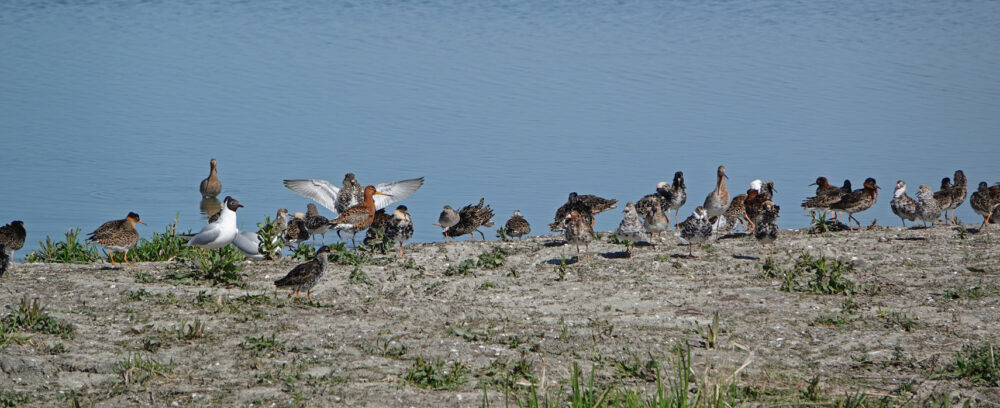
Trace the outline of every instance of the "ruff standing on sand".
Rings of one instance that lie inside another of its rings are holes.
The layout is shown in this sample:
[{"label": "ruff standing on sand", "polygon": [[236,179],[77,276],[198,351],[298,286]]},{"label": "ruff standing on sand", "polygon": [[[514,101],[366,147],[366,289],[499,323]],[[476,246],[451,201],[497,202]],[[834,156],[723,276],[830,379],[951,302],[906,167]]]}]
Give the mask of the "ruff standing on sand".
[{"label": "ruff standing on sand", "polygon": [[432,225],[441,227],[445,238],[445,243],[449,242],[448,230],[460,221],[460,216],[458,212],[453,209],[450,205],[445,205],[439,216],[438,222]]},{"label": "ruff standing on sand", "polygon": [[[830,206],[831,210],[849,213],[848,226],[853,230],[850,224],[851,220],[857,223],[859,232],[861,229],[861,225],[859,221],[853,217],[853,214],[862,212],[872,207],[877,200],[877,190],[881,187],[878,187],[874,178],[867,178],[862,189],[855,190],[850,193],[843,196],[840,201],[834,203]],[[844,184],[850,184],[846,180]]]},{"label": "ruff standing on sand", "polygon": [[482,232],[477,230],[480,226],[491,227],[495,224],[489,220],[495,215],[489,205],[484,205],[484,198],[481,198],[477,205],[468,205],[462,208],[459,212],[459,222],[444,232],[445,236],[458,237],[466,234],[470,234],[470,241],[474,241],[474,233],[479,232],[485,242],[485,237]]},{"label": "ruff standing on sand", "polygon": [[900,217],[904,228],[906,227],[905,222],[906,220],[915,221],[917,218],[917,201],[906,194],[906,183],[902,180],[898,180],[894,192],[894,197],[890,204],[893,213]]},{"label": "ruff standing on sand", "polygon": [[661,200],[667,207],[663,212],[675,211],[674,223],[678,223],[678,211],[686,202],[686,188],[684,181],[683,172],[677,171],[674,175],[672,185],[668,187],[663,183],[657,185],[657,193],[661,196]]},{"label": "ruff standing on sand", "polygon": [[[341,215],[350,210],[362,204],[366,199],[366,193],[367,187],[361,189],[355,178],[354,174],[349,173],[345,175],[343,188],[334,186],[330,182],[320,179],[300,179],[283,181],[286,187],[296,193],[313,200],[324,207]],[[381,194],[373,199],[373,211],[386,207],[395,202],[405,199],[417,191],[423,185],[424,177],[373,185],[374,189]]]},{"label": "ruff standing on sand", "polygon": [[953,179],[954,183],[950,191],[951,195],[951,203],[945,211],[951,211],[950,220],[952,224],[957,224],[954,212],[966,199],[968,192],[967,179],[962,170],[957,170],[954,172]]},{"label": "ruff standing on sand", "polygon": [[939,218],[943,210],[941,203],[936,199],[934,193],[929,186],[925,184],[921,184],[917,194],[917,215],[918,219],[924,222],[925,228],[928,222],[930,222],[932,227],[939,221]]},{"label": "ruff standing on sand", "polygon": [[139,239],[139,235],[136,229],[136,224],[139,223],[145,224],[136,213],[130,212],[125,219],[108,221],[89,234],[88,239],[88,245],[92,245],[97,244],[105,248],[108,252],[108,259],[111,264],[115,265],[112,255],[112,251],[119,251],[124,252],[124,260],[127,265],[132,268],[127,259],[127,251],[137,243]]},{"label": "ruff standing on sand", "polygon": [[616,208],[617,199],[606,199],[593,195],[579,195],[575,192],[571,192],[566,203],[557,210],[554,218],[554,222],[549,225],[552,232],[560,231],[564,226],[565,217],[574,210],[578,211],[590,224],[592,229],[594,222],[594,216],[605,211]]},{"label": "ruff standing on sand", "polygon": [[780,207],[775,205],[772,201],[768,200],[763,203],[760,221],[755,224],[754,236],[762,246],[762,256],[761,260],[764,260],[767,256],[766,248],[769,243],[771,246],[770,257],[774,258],[774,243],[778,235],[778,228],[776,224],[776,220],[779,216]]},{"label": "ruff standing on sand", "polygon": [[313,244],[315,245],[315,240],[314,235],[319,234],[323,237],[321,242],[325,244],[325,234],[329,228],[329,220],[324,216],[320,215],[315,204],[311,203],[307,203],[306,222],[306,227],[313,240]]},{"label": "ruff standing on sand", "polygon": [[[694,211],[693,214],[680,224],[681,237],[688,241],[689,253],[689,257],[693,257],[692,247],[696,245],[703,247],[704,242],[711,236],[713,229],[712,225],[708,218],[707,212],[703,206],[697,206]],[[699,261],[702,258],[698,256]]]},{"label": "ruff standing on sand", "polygon": [[[647,240],[645,229],[640,220],[635,206],[632,202],[628,202],[623,211],[624,217],[615,232],[615,236],[619,239],[627,242],[626,246],[628,258],[632,259],[633,254],[632,247],[637,241]],[[655,208],[659,209],[658,204]],[[658,213],[662,214],[662,210]]]},{"label": "ruff standing on sand", "polygon": [[984,220],[978,229],[981,231],[986,229],[991,220],[993,213],[1000,205],[1000,185],[996,185],[987,187],[987,182],[983,181],[978,184],[978,190],[972,194],[969,200],[971,206],[976,213],[982,216]]},{"label": "ruff standing on sand", "polygon": [[725,231],[734,230],[737,222],[742,225],[745,231],[750,231],[750,225],[747,221],[745,203],[747,198],[747,194],[739,194],[731,200],[729,207],[723,215],[725,219]]},{"label": "ruff standing on sand", "polygon": [[589,219],[582,214],[577,210],[573,210],[565,216],[563,230],[566,243],[576,245],[577,251],[577,260],[581,262],[580,253],[580,244],[584,244],[585,254],[587,260],[591,259],[589,252],[589,243],[593,238],[593,228],[591,224],[592,218]]},{"label": "ruff standing on sand", "polygon": [[292,248],[292,244],[303,242],[311,237],[306,226],[305,214],[301,212],[295,212],[288,223],[284,238],[289,248]]},{"label": "ruff standing on sand", "polygon": [[311,293],[311,289],[315,286],[325,273],[329,264],[328,255],[331,251],[328,246],[322,246],[317,251],[314,259],[296,266],[284,277],[273,282],[277,288],[290,288],[294,291],[288,295],[290,298],[293,292],[296,296],[296,300],[300,300],[300,290],[306,290],[308,300],[312,302]]},{"label": "ruff standing on sand", "polygon": [[207,225],[197,234],[190,239],[185,245],[198,247],[208,250],[217,250],[231,243],[235,238],[238,232],[237,226],[236,213],[237,209],[243,207],[237,200],[227,196],[223,201],[223,205],[219,219],[215,222]]},{"label": "ruff standing on sand", "polygon": [[647,232],[656,237],[668,230],[670,223],[663,208],[662,198],[656,198],[656,205],[652,207],[649,213],[642,215],[642,221],[646,232]]},{"label": "ruff standing on sand", "polygon": [[829,211],[829,205],[840,200],[842,193],[839,187],[831,185],[826,177],[818,177],[816,181],[809,186],[817,185],[815,196],[807,198],[801,205],[804,210],[816,210],[825,213]]},{"label": "ruff standing on sand", "polygon": [[389,221],[385,229],[385,236],[398,244],[399,249],[398,256],[400,258],[404,257],[403,246],[404,242],[411,238],[414,232],[413,224],[408,213],[408,208],[404,205],[400,205],[395,209],[393,216]]},{"label": "ruff standing on sand", "polygon": [[505,234],[510,237],[520,239],[531,232],[530,225],[526,219],[524,218],[519,210],[514,210],[514,211],[511,217],[505,224]]},{"label": "ruff standing on sand", "polygon": [[[941,180],[941,189],[938,191],[933,193],[933,196],[940,206],[946,221],[947,221],[947,209],[951,206],[952,192],[952,186],[950,178],[946,177]],[[941,220],[936,222],[941,223]]]},{"label": "ruff standing on sand", "polygon": [[[722,216],[728,208],[730,203],[730,195],[726,186],[725,179],[729,177],[726,174],[726,168],[720,165],[717,170],[717,180],[715,188],[706,198],[703,207],[709,218]],[[717,222],[713,229],[717,229],[719,225]]]},{"label": "ruff standing on sand", "polygon": [[201,181],[199,190],[202,195],[203,199],[207,199],[214,198],[221,192],[222,186],[217,174],[217,162],[214,158],[210,160],[210,173],[208,177]]},{"label": "ruff standing on sand", "polygon": [[8,252],[10,253],[9,260],[13,266],[13,252],[22,248],[26,237],[26,231],[23,225],[23,221],[16,220],[0,228],[0,244],[3,248],[0,252],[1,253],[6,256]]}]

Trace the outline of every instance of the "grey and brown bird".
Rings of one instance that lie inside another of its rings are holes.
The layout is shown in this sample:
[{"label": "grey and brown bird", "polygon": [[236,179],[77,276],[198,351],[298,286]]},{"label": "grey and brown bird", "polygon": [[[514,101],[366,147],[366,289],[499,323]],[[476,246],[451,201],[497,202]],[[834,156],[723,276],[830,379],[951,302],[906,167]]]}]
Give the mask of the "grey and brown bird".
[{"label": "grey and brown bird", "polygon": [[404,205],[399,205],[395,210],[385,229],[385,236],[398,244],[398,257],[401,258],[404,256],[403,246],[404,242],[410,239],[414,232],[414,227],[412,222],[408,213],[408,208]]},{"label": "grey and brown bird", "polygon": [[485,237],[482,232],[477,229],[482,226],[491,227],[495,224],[490,220],[494,215],[493,211],[490,206],[484,204],[484,198],[481,198],[476,205],[468,205],[459,210],[460,221],[444,232],[445,236],[458,237],[466,234],[470,234],[470,241],[474,241],[474,233],[478,231],[485,241]]},{"label": "grey and brown bird", "polygon": [[809,185],[817,185],[815,195],[804,200],[801,206],[807,210],[816,210],[825,213],[829,211],[829,206],[833,203],[838,202],[843,194],[840,188],[831,185],[826,177],[818,177],[815,183]]},{"label": "grey and brown bird", "polygon": [[1000,185],[989,186],[983,181],[979,183],[977,191],[972,194],[969,199],[970,205],[976,213],[983,217],[983,222],[978,229],[981,231],[985,230],[992,221],[993,213],[1000,208]]},{"label": "grey and brown bird", "polygon": [[755,238],[762,244],[762,260],[766,259],[768,253],[766,248],[769,244],[771,246],[770,257],[773,258],[774,254],[774,244],[778,235],[778,228],[775,220],[779,217],[780,206],[775,205],[772,201],[768,200],[763,203],[761,215],[759,221],[755,223],[754,234]]},{"label": "grey and brown bird", "polygon": [[439,216],[438,222],[432,225],[441,227],[447,244],[449,240],[448,230],[460,221],[460,214],[449,205],[445,205]]},{"label": "grey and brown bird", "polygon": [[[689,257],[693,257],[693,252],[692,250],[695,245],[702,247],[712,234],[713,228],[707,214],[707,210],[703,206],[698,206],[688,218],[680,224],[681,237],[688,241],[689,253]],[[698,259],[702,259],[699,255]]]},{"label": "grey and brown bird", "polygon": [[13,253],[23,247],[26,237],[26,230],[23,222],[19,220],[15,220],[1,227],[0,228],[0,246],[4,246],[2,252],[4,256],[11,254],[8,258],[13,266]]},{"label": "grey and brown bird", "polygon": [[703,208],[706,212],[709,218],[715,218],[723,215],[728,208],[730,203],[730,195],[725,181],[728,177],[724,166],[719,166],[717,170],[717,181],[714,189],[706,198],[704,202]]},{"label": "grey and brown bird", "polygon": [[553,223],[549,224],[551,231],[556,232],[562,230],[565,224],[565,218],[571,211],[575,210],[593,226],[595,215],[608,210],[616,208],[617,199],[607,199],[593,195],[580,195],[575,192],[571,192],[568,197],[567,202],[557,209]]},{"label": "grey and brown bird", "polygon": [[311,294],[311,290],[319,281],[323,276],[328,268],[329,264],[328,255],[331,251],[328,246],[322,246],[317,251],[314,259],[298,265],[291,270],[283,277],[273,282],[277,288],[290,288],[293,292],[288,294],[290,298],[294,292],[296,300],[300,299],[300,291],[305,290],[309,301],[312,301]]},{"label": "grey and brown bird", "polygon": [[315,235],[319,233],[322,237],[322,243],[325,244],[325,234],[329,228],[329,220],[327,217],[320,215],[316,205],[312,203],[308,203],[307,208],[305,222],[306,220],[306,227],[313,240],[313,244],[315,244]]},{"label": "grey and brown bird", "polygon": [[[335,186],[328,181],[320,179],[307,179],[283,180],[285,187],[296,193],[313,200],[322,206],[341,215],[346,211],[359,205],[365,201],[365,191],[368,187],[362,188],[355,178],[354,174],[348,173],[344,178],[342,187]],[[387,207],[393,203],[404,199],[416,192],[423,185],[424,177],[378,184],[373,185],[376,191],[383,193],[373,198],[373,211]]]},{"label": "grey and brown bird", "polygon": [[371,246],[378,242],[380,239],[385,238],[386,228],[393,216],[389,214],[383,209],[378,209],[375,214],[371,224],[366,232],[366,236],[363,242],[364,245]]},{"label": "grey and brown bird", "polygon": [[956,170],[953,175],[953,184],[951,190],[951,202],[949,206],[946,210],[951,212],[950,218],[951,224],[957,224],[957,221],[955,217],[954,212],[966,199],[968,192],[968,182],[963,170]]},{"label": "grey and brown bird", "polygon": [[580,252],[580,244],[584,245],[586,259],[590,260],[589,243],[593,238],[593,228],[591,224],[591,220],[584,216],[580,211],[573,209],[564,218],[563,232],[567,244],[575,245],[577,250],[577,262],[581,261]]},{"label": "grey and brown bird", "polygon": [[[950,178],[946,177],[941,180],[941,186],[940,190],[933,193],[933,197],[938,203],[945,217],[945,221],[948,221],[947,211],[950,206],[951,208],[952,192],[953,187]],[[936,223],[942,223],[939,219]]]},{"label": "grey and brown bird", "polygon": [[672,183],[669,187],[664,183],[658,184],[657,188],[657,192],[661,197],[661,202],[667,207],[664,211],[668,213],[670,210],[674,210],[674,222],[680,222],[677,218],[679,210],[686,203],[687,195],[683,172],[677,171],[674,175]]},{"label": "grey and brown bird", "polygon": [[919,220],[923,221],[925,226],[930,222],[932,227],[939,221],[939,218],[943,210],[941,203],[935,198],[935,195],[931,188],[926,184],[920,184],[917,196],[917,216]]},{"label": "grey and brown bird", "polygon": [[670,226],[670,222],[666,212],[669,208],[664,209],[663,197],[656,196],[652,199],[653,205],[648,207],[648,211],[643,214],[638,212],[638,206],[636,206],[636,213],[640,216],[645,232],[655,237],[659,237],[663,233],[669,230]]},{"label": "grey and brown bird", "polygon": [[531,230],[529,222],[524,218],[519,210],[514,210],[514,211],[511,217],[505,224],[505,234],[510,237],[520,239],[524,236],[530,233]]},{"label": "grey and brown bird", "polygon": [[904,227],[906,227],[905,222],[906,220],[915,221],[917,218],[917,201],[910,197],[906,192],[906,183],[902,180],[898,180],[894,192],[894,197],[890,204],[894,214],[900,217]]},{"label": "grey and brown bird", "polygon": [[285,240],[289,248],[292,248],[294,243],[299,243],[305,241],[311,237],[306,226],[305,214],[301,212],[295,212],[288,222],[284,237]]},{"label": "grey and brown bird", "polygon": [[112,255],[113,251],[119,251],[124,253],[124,260],[127,265],[132,268],[127,258],[127,251],[139,241],[139,234],[136,229],[136,224],[139,223],[145,224],[135,212],[130,212],[124,219],[108,221],[89,234],[87,240],[89,245],[99,245],[105,248],[108,252],[108,259],[112,265],[116,265]]},{"label": "grey and brown bird", "polygon": [[288,210],[285,208],[279,208],[276,213],[276,217],[272,222],[274,226],[274,233],[279,235],[283,235],[287,229],[288,225]]},{"label": "grey and brown bird", "polygon": [[743,227],[744,231],[750,231],[750,226],[746,213],[745,202],[747,198],[747,194],[740,194],[734,197],[733,197],[727,210],[723,215],[726,223],[725,228],[727,230],[735,230],[736,224],[738,223]]},{"label": "grey and brown bird", "polygon": [[[635,206],[632,202],[628,202],[623,210],[624,216],[615,232],[615,237],[622,241],[627,242],[626,246],[628,258],[632,260],[633,254],[632,247],[636,242],[647,240],[645,228],[641,222]],[[655,209],[658,210],[659,214],[664,215],[658,204]],[[663,228],[667,227],[664,224]]]},{"label": "grey and brown bird", "polygon": [[214,158],[210,160],[210,172],[208,177],[201,181],[199,189],[203,199],[215,198],[221,192],[222,186],[217,174],[217,162]]},{"label": "grey and brown bird", "polygon": [[864,183],[864,187],[860,189],[854,190],[849,194],[843,195],[839,201],[830,205],[830,209],[834,211],[841,211],[849,214],[848,225],[853,231],[853,228],[850,223],[852,220],[857,223],[859,232],[862,226],[859,221],[853,217],[853,214],[862,212],[872,207],[877,202],[877,192],[880,188],[876,183],[875,178],[867,178]]},{"label": "grey and brown bird", "polygon": [[349,208],[343,212],[336,218],[329,222],[330,228],[347,232],[351,234],[352,240],[352,244],[356,245],[354,235],[359,231],[367,229],[373,221],[376,208],[374,197],[377,195],[382,196],[388,196],[388,194],[378,191],[375,186],[367,185],[364,191],[364,197],[361,203]]}]

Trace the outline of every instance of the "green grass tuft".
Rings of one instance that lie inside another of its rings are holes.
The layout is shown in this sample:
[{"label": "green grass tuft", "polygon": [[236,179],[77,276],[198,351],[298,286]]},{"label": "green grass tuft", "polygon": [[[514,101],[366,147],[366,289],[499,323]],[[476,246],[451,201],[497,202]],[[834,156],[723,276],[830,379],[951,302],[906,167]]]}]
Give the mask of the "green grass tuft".
[{"label": "green grass tuft", "polygon": [[78,240],[81,228],[67,230],[64,241],[54,242],[47,235],[44,242],[39,242],[40,250],[31,252],[25,257],[26,262],[69,263],[90,263],[100,259],[100,256],[95,248],[87,245],[83,242]]}]

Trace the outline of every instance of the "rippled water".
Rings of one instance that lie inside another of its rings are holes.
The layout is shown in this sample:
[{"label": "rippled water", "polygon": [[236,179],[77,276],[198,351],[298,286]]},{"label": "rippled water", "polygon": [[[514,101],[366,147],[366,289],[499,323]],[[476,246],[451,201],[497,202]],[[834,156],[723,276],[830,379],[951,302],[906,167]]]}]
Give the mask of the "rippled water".
[{"label": "rippled water", "polygon": [[[973,183],[999,180],[995,149],[1000,123],[1000,36],[999,2],[764,2],[760,1],[470,2],[432,0],[423,2],[2,2],[0,8],[0,136],[3,192],[0,196],[0,223],[22,218],[30,237],[19,258],[48,234],[58,238],[69,226],[89,230],[136,210],[148,224],[140,233],[159,231],[179,213],[181,229],[202,227],[197,184],[207,175],[209,158],[218,158],[224,192],[241,200],[240,221],[245,229],[282,207],[302,211],[308,201],[282,187],[283,178],[325,178],[337,183],[347,171],[370,183],[425,176],[426,186],[405,202],[417,225],[416,241],[441,240],[439,230],[431,225],[443,205],[461,206],[485,196],[502,223],[518,208],[541,233],[570,190],[635,201],[680,169],[686,173],[689,197],[684,216],[713,188],[715,166],[728,166],[731,191],[741,191],[754,177],[775,179],[784,228],[807,224],[798,204],[818,174],[834,179],[875,177],[883,189],[876,208],[861,215],[862,222],[899,223],[888,208],[895,179],[934,185],[960,167]],[[611,231],[621,218],[619,212],[599,216],[597,228]],[[957,214],[969,223],[978,219],[966,203]]]}]

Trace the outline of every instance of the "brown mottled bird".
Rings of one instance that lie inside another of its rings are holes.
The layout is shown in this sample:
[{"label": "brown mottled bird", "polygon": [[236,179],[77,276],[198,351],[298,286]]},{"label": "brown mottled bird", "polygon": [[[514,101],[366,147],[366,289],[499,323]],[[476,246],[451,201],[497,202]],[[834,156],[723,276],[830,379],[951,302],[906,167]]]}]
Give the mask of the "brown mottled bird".
[{"label": "brown mottled bird", "polygon": [[840,201],[834,203],[830,206],[830,210],[847,212],[849,214],[848,225],[853,230],[849,222],[853,220],[857,223],[859,232],[862,226],[859,221],[853,217],[853,213],[858,213],[866,210],[872,207],[877,200],[877,191],[880,187],[876,185],[875,178],[867,178],[864,183],[864,187],[853,191],[849,194],[845,194]]},{"label": "brown mottled bird", "polygon": [[747,198],[747,194],[739,194],[731,200],[729,207],[723,215],[725,217],[727,229],[735,229],[737,221],[744,229],[744,231],[750,231],[750,226],[747,222],[745,203]]},{"label": "brown mottled bird", "polygon": [[329,264],[328,255],[331,251],[328,246],[322,246],[317,251],[314,259],[296,266],[284,277],[275,281],[275,286],[279,288],[290,288],[294,291],[288,294],[290,298],[293,292],[296,296],[296,300],[300,299],[300,290],[307,290],[307,298],[312,302],[311,293],[311,289],[315,286],[325,273]]},{"label": "brown mottled bird", "polygon": [[441,227],[444,235],[446,243],[449,242],[449,236],[447,232],[449,229],[460,221],[460,216],[458,212],[453,209],[450,205],[445,205],[439,216],[438,222],[433,224],[433,225]]},{"label": "brown mottled bird", "polygon": [[210,160],[210,173],[208,177],[201,181],[199,190],[204,198],[214,198],[221,192],[222,186],[217,174],[217,162],[214,158]]},{"label": "brown mottled bird", "polygon": [[[946,177],[941,180],[941,187],[939,191],[933,193],[933,197],[938,203],[946,220],[948,220],[947,212],[952,203],[952,184],[950,178]],[[942,221],[938,220],[936,222],[940,223]]]},{"label": "brown mottled bird", "polygon": [[520,239],[525,235],[529,234],[531,230],[530,225],[526,219],[524,218],[519,210],[514,210],[514,211],[511,217],[505,224],[506,235]]},{"label": "brown mottled bird", "polygon": [[319,214],[318,209],[314,203],[307,203],[306,222],[306,227],[313,239],[313,244],[315,245],[314,235],[319,234],[323,237],[322,243],[325,243],[325,234],[329,228],[329,221],[326,217]]},{"label": "brown mottled bird", "polygon": [[370,246],[380,239],[380,237],[384,237],[386,228],[393,216],[386,213],[385,209],[378,209],[375,214],[371,224],[366,232],[366,236],[362,243],[369,246]]},{"label": "brown mottled bird", "polygon": [[26,231],[23,225],[23,221],[16,220],[0,228],[0,246],[4,247],[0,251],[5,257],[8,252],[12,255],[7,259],[12,259],[13,252],[22,248],[26,237]]},{"label": "brown mottled bird", "polygon": [[979,228],[980,232],[985,229],[991,221],[994,211],[1000,208],[1000,185],[996,185],[987,187],[987,183],[983,181],[978,184],[978,190],[969,197],[970,205],[976,213],[982,216],[985,219]]},{"label": "brown mottled bird", "polygon": [[408,208],[404,205],[399,205],[395,210],[385,229],[385,236],[398,244],[398,257],[401,258],[404,256],[403,247],[404,242],[410,239],[414,232],[413,224],[408,213]]},{"label": "brown mottled bird", "polygon": [[[488,204],[484,206],[484,198],[482,197],[477,205],[468,205],[459,210],[460,221],[444,232],[448,236],[455,237],[470,234],[470,241],[474,241],[474,234],[480,226],[491,227],[495,224],[490,220],[494,215],[493,211]],[[479,231],[484,241],[485,239],[483,233]]]},{"label": "brown mottled bird", "polygon": [[776,221],[779,215],[780,207],[776,205],[771,201],[767,200],[762,205],[761,218],[755,225],[754,236],[762,246],[762,260],[766,259],[767,253],[766,248],[769,243],[771,247],[770,255],[772,259],[774,255],[774,243],[777,238],[778,232]]},{"label": "brown mottled bird", "polygon": [[115,265],[112,255],[112,251],[122,251],[124,254],[124,260],[127,265],[132,268],[127,258],[127,251],[139,241],[139,235],[136,229],[136,224],[139,223],[145,224],[136,213],[130,212],[125,219],[108,221],[89,234],[88,239],[88,245],[92,245],[97,244],[103,246],[108,252],[108,258],[112,265]]},{"label": "brown mottled bird", "polygon": [[900,217],[904,227],[906,227],[905,222],[907,220],[914,222],[917,218],[917,201],[910,197],[906,192],[906,183],[902,180],[898,180],[894,192],[894,197],[890,204],[893,213]]},{"label": "brown mottled bird", "polygon": [[951,211],[950,219],[953,224],[957,224],[954,212],[966,199],[968,192],[968,184],[967,179],[962,170],[955,170],[953,177],[953,184],[950,191],[951,195],[951,204],[946,210]]},{"label": "brown mottled bird", "polygon": [[346,210],[333,220],[329,222],[330,228],[351,233],[352,239],[352,244],[356,245],[354,236],[357,232],[368,228],[372,223],[376,209],[375,207],[374,196],[377,195],[389,196],[387,194],[377,191],[375,186],[367,185],[364,191],[364,197],[361,203]]},{"label": "brown mottled bird", "polygon": [[306,226],[305,214],[301,212],[296,212],[288,222],[285,232],[284,238],[290,249],[293,243],[303,242],[311,237]]},{"label": "brown mottled bird", "polygon": [[562,230],[565,218],[572,210],[576,210],[593,226],[594,221],[593,216],[599,213],[616,208],[617,199],[606,199],[593,195],[579,195],[575,192],[571,192],[566,203],[559,208],[556,212],[553,223],[549,224],[550,230],[554,232]]},{"label": "brown mottled bird", "polygon": [[704,202],[703,208],[706,212],[709,219],[723,215],[728,208],[730,201],[730,195],[725,182],[727,177],[725,166],[719,166],[717,170],[717,180],[715,188],[706,198]]},{"label": "brown mottled bird", "polygon": [[589,252],[589,243],[593,238],[593,228],[588,218],[583,215],[580,211],[573,209],[564,218],[564,227],[563,227],[565,239],[567,243],[576,245],[577,251],[577,259],[580,260],[580,245],[583,244],[585,248],[585,255],[587,260],[591,259]]}]

